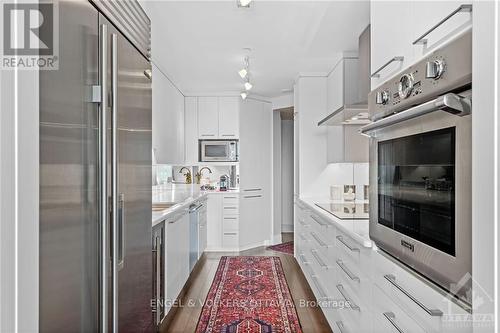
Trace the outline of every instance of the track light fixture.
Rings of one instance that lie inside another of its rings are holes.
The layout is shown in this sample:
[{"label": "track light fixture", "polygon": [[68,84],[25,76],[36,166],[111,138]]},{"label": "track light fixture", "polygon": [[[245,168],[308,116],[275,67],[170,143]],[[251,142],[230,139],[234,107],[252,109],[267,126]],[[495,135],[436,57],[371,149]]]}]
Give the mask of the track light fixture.
[{"label": "track light fixture", "polygon": [[245,89],[246,90],[248,91],[252,89],[253,85],[250,83],[248,79],[247,80],[244,85]]},{"label": "track light fixture", "polygon": [[238,7],[243,7],[248,8],[250,7],[250,3],[254,0],[237,0],[237,3]]},{"label": "track light fixture", "polygon": [[244,91],[240,93],[241,98],[244,100],[247,98],[248,94],[246,91]]}]

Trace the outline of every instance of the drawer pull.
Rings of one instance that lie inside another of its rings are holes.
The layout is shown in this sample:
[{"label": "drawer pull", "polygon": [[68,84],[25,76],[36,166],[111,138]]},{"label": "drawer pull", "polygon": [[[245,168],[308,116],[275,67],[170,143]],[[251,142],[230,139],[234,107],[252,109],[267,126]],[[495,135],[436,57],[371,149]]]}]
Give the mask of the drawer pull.
[{"label": "drawer pull", "polygon": [[335,237],[351,251],[354,252],[360,252],[360,249],[358,248],[353,247],[346,242],[343,238],[343,237],[339,235]]},{"label": "drawer pull", "polygon": [[355,304],[347,294],[345,291],[344,286],[343,288],[342,284],[337,284],[336,287],[346,302],[350,304],[350,307],[354,310],[360,311],[360,307]]},{"label": "drawer pull", "polygon": [[311,252],[313,256],[320,266],[325,269],[328,269],[328,267],[324,262],[318,255],[316,250],[311,250]]},{"label": "drawer pull", "polygon": [[326,293],[325,293],[316,276],[315,276],[310,277],[312,278],[314,284],[320,295],[320,298],[323,299],[327,299],[328,297]]},{"label": "drawer pull", "polygon": [[323,221],[317,219],[312,215],[309,216],[317,223],[322,226],[329,226],[329,224]]},{"label": "drawer pull", "polygon": [[354,275],[345,265],[342,260],[340,260],[340,259],[336,261],[337,264],[351,280],[355,281],[360,282],[360,278]]},{"label": "drawer pull", "polygon": [[328,245],[321,240],[315,233],[311,232],[311,236],[315,239],[318,244],[323,247],[328,247]]},{"label": "drawer pull", "polygon": [[347,333],[347,332],[342,321],[337,321],[335,322],[337,326],[339,329],[340,333]]},{"label": "drawer pull", "polygon": [[224,220],[236,220],[239,218],[235,217],[223,217]]},{"label": "drawer pull", "polygon": [[231,206],[225,206],[224,209],[236,209],[239,207]]},{"label": "drawer pull", "polygon": [[310,226],[310,225],[305,223],[304,220],[299,219],[299,223],[304,227],[305,227],[305,228]]},{"label": "drawer pull", "polygon": [[392,312],[384,312],[383,314],[384,316],[391,324],[399,333],[404,333],[404,332],[397,324],[395,320],[396,318],[395,314]]},{"label": "drawer pull", "polygon": [[224,235],[237,235],[237,233],[235,232],[224,232]]},{"label": "drawer pull", "polygon": [[308,241],[307,237],[306,239],[302,234],[298,236],[300,237],[302,241]]},{"label": "drawer pull", "polygon": [[256,191],[260,191],[263,189],[259,188],[252,188],[248,189],[244,189],[243,191],[248,192]]},{"label": "drawer pull", "polygon": [[424,38],[427,36],[440,26],[447,21],[456,14],[460,12],[472,12],[472,4],[462,4],[456,9],[451,13],[444,18],[418,38],[412,43],[413,45],[420,44],[426,44],[428,40]]},{"label": "drawer pull", "polygon": [[386,63],[383,65],[373,73],[371,74],[371,78],[379,78],[380,76],[380,72],[393,62],[397,61],[401,62],[404,61],[404,57],[402,56],[395,56]]},{"label": "drawer pull", "polygon": [[412,295],[396,282],[396,278],[394,275],[388,274],[383,277],[388,281],[395,287],[416,304],[431,316],[443,316],[443,312],[441,310],[437,309],[431,309],[427,308],[424,304],[419,301]]},{"label": "drawer pull", "polygon": [[305,257],[304,254],[300,254],[299,257],[302,263],[306,265],[309,265],[309,263]]}]

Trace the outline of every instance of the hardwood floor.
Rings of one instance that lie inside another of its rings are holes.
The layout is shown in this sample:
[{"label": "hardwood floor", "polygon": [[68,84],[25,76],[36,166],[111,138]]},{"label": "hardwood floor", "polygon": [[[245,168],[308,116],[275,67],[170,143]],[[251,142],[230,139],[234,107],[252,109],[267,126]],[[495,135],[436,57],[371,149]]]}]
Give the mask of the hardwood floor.
[{"label": "hardwood floor", "polygon": [[[310,307],[299,307],[300,300],[315,300],[314,296],[298,264],[293,256],[268,250],[264,247],[260,247],[241,252],[215,253],[206,253],[196,266],[181,296],[182,306],[177,307],[175,313],[169,313],[162,326],[159,332],[166,333],[190,333],[195,332],[196,327],[201,311],[203,303],[209,290],[216,272],[221,256],[228,255],[232,256],[236,255],[249,256],[279,256],[281,260],[285,275],[294,301],[296,305],[298,316],[304,333],[325,333],[332,332],[320,308]],[[293,240],[293,234],[289,233],[285,233],[282,237],[283,242]]]}]

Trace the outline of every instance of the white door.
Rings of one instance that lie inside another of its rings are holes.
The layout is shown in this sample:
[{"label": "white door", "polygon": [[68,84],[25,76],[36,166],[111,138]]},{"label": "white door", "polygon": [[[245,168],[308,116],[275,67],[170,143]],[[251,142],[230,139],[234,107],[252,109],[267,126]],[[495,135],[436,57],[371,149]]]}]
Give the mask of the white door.
[{"label": "white door", "polygon": [[217,139],[218,137],[219,118],[218,117],[218,97],[198,97],[198,135],[200,139]]},{"label": "white door", "polygon": [[239,138],[239,119],[240,97],[219,97],[219,139],[235,139]]}]

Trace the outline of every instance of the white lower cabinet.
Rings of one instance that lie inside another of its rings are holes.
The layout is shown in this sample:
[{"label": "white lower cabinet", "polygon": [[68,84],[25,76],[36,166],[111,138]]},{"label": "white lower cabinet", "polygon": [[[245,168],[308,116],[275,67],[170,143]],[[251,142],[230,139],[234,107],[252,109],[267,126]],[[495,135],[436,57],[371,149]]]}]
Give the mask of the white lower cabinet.
[{"label": "white lower cabinet", "polygon": [[208,242],[207,251],[239,251],[239,194],[233,193],[219,194],[210,194],[208,197],[208,212],[207,216],[208,238]]},{"label": "white lower cabinet", "polygon": [[461,333],[472,332],[470,314],[441,291],[392,259],[372,248],[363,247],[345,232],[333,224],[334,222],[316,213],[314,208],[297,199],[295,205],[296,222],[295,229],[296,258],[333,331],[342,333],[357,332],[385,333],[390,332],[457,332]]},{"label": "white lower cabinet", "polygon": [[172,301],[176,299],[189,276],[189,215],[186,209],[181,212],[165,220],[166,228],[166,273],[166,313],[170,309]]}]

